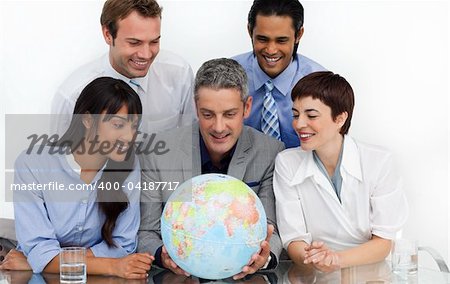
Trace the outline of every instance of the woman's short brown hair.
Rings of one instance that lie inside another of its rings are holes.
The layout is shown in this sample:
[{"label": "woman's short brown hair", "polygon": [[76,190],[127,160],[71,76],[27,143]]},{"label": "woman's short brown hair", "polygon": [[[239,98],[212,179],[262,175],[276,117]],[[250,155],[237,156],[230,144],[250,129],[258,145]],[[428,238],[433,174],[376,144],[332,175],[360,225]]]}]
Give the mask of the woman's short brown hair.
[{"label": "woman's short brown hair", "polygon": [[348,116],[346,121],[341,128],[340,132],[342,135],[347,134],[350,127],[354,105],[354,94],[352,88],[345,78],[339,75],[329,71],[322,71],[320,72],[315,72],[308,75],[299,80],[291,92],[291,97],[293,102],[298,99],[306,97],[311,97],[314,99],[318,99],[327,106],[331,108],[331,114],[334,121],[337,117],[337,116],[344,112],[347,112]]}]

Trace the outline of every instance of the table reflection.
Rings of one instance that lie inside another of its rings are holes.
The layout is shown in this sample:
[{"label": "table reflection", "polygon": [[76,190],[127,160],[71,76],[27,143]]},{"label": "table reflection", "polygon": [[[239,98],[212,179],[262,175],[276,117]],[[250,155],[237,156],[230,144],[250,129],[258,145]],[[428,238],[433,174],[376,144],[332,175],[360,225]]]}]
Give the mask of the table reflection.
[{"label": "table reflection", "polygon": [[151,277],[152,282],[156,284],[182,283],[185,284],[211,283],[217,284],[224,283],[253,283],[257,284],[278,283],[278,278],[276,275],[275,271],[269,272],[262,272],[250,275],[241,280],[235,281],[231,278],[220,280],[213,280],[203,279],[195,277],[188,277],[181,275],[177,275],[169,271],[161,271],[161,272]]},{"label": "table reflection", "polygon": [[325,273],[319,272],[307,267],[302,267],[291,265],[281,278],[280,283],[287,284],[331,283],[354,284],[383,284],[385,283],[400,284],[406,283],[410,284],[421,283],[432,284],[450,283],[450,274],[447,273],[425,268],[419,268],[418,273],[410,275],[405,274],[401,275],[395,274],[391,272],[390,262],[385,261],[374,264],[351,267],[339,270],[332,273]]},{"label": "table reflection", "polygon": [[300,267],[292,265],[284,275],[282,283],[290,284],[311,283],[387,283],[391,283],[391,272],[389,264],[386,262],[381,262],[375,264],[351,267],[339,270],[332,273],[324,273],[305,267]]},{"label": "table reflection", "polygon": [[[322,273],[308,267],[302,266],[295,266],[289,261],[282,261],[275,271],[260,272],[238,281],[234,281],[230,278],[218,281],[213,281],[191,277],[176,275],[169,271],[152,268],[147,279],[143,280],[129,280],[116,277],[88,275],[87,281],[89,284],[96,283],[106,283],[117,284],[125,283],[129,284],[162,283],[170,284],[179,283],[187,284],[208,283],[220,284],[221,283],[246,283],[265,284],[269,283],[273,284],[278,283],[288,284],[319,283],[363,284],[406,283],[419,283],[432,284],[450,283],[450,274],[420,267],[418,273],[414,275],[402,276],[391,273],[390,264],[386,261],[374,264],[347,268],[331,273]],[[10,271],[0,270],[0,284],[13,283],[13,284],[30,283],[59,283],[59,274],[34,274],[30,271]]]},{"label": "table reflection", "polygon": [[[33,284],[59,284],[60,282],[59,274],[46,273],[38,274],[34,274],[30,271],[14,271],[0,270],[0,284],[4,284],[8,283],[15,284],[24,284],[28,283]],[[144,284],[148,283],[148,279],[142,280],[132,280],[120,278],[112,276],[106,276],[88,275],[87,279],[87,283],[94,284],[98,284],[102,283],[109,284]]]}]

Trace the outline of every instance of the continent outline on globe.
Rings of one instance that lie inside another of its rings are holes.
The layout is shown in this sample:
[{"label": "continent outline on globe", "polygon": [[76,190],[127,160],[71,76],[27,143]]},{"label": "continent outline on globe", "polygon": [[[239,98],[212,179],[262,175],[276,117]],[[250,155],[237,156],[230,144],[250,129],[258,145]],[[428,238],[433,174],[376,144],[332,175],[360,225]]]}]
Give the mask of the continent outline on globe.
[{"label": "continent outline on globe", "polygon": [[247,264],[253,254],[259,250],[261,242],[265,239],[267,232],[267,224],[266,215],[262,204],[255,192],[243,182],[231,176],[220,174],[207,174],[194,177],[180,185],[170,197],[166,204],[161,217],[161,231],[163,242],[171,258],[184,270],[195,276],[210,279],[221,279],[229,277],[241,272],[243,266]]}]

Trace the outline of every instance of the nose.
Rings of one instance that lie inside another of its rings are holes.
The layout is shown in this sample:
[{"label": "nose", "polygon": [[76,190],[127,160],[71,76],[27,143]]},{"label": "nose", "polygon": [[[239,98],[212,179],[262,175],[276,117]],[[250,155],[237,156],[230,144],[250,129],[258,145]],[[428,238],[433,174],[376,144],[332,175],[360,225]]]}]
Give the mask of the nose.
[{"label": "nose", "polygon": [[306,127],[307,123],[306,125],[306,120],[305,120],[303,115],[299,115],[298,118],[294,119],[293,122],[293,128],[297,130],[302,129],[300,128]]},{"label": "nose", "polygon": [[152,58],[154,53],[153,47],[150,45],[142,45],[138,53],[139,58],[148,59]]},{"label": "nose", "polygon": [[266,52],[270,55],[276,54],[277,52],[277,44],[273,41],[269,41],[267,44],[266,48]]},{"label": "nose", "polygon": [[120,138],[121,138],[120,140],[126,143],[128,143],[132,142],[135,138],[136,133],[136,129],[131,124],[126,127],[124,127],[124,130]]},{"label": "nose", "polygon": [[217,133],[222,133],[225,129],[225,123],[222,117],[221,116],[217,116],[215,119],[213,127],[213,130]]}]

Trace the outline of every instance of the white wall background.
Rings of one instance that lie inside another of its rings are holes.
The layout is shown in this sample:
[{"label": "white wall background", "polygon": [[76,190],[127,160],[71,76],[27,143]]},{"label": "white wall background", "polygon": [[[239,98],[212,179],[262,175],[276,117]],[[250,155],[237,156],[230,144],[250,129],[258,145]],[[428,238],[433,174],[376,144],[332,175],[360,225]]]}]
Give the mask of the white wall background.
[{"label": "white wall background", "polygon": [[[450,231],[449,192],[449,101],[449,4],[445,1],[432,2],[428,1],[302,1],[305,8],[305,33],[301,41],[299,51],[317,61],[329,69],[344,76],[353,86],[356,97],[356,107],[352,125],[351,134],[361,140],[389,147],[395,154],[403,176],[411,210],[409,220],[403,232],[404,236],[420,240],[420,244],[436,247],[449,260]],[[49,113],[51,100],[57,87],[69,73],[81,64],[97,57],[107,50],[101,37],[99,21],[103,1],[1,1],[0,6],[0,82],[1,105],[0,130],[4,134],[4,113]],[[190,62],[195,72],[204,60],[218,57],[227,57],[250,50],[251,46],[246,30],[246,17],[252,1],[159,1],[163,8],[162,47],[180,54]],[[4,201],[4,188],[0,187],[0,217],[13,217],[12,204]],[[0,150],[0,161],[4,172],[4,152]],[[0,149],[4,148],[4,135],[0,135]],[[5,184],[1,174],[0,184]]]}]

